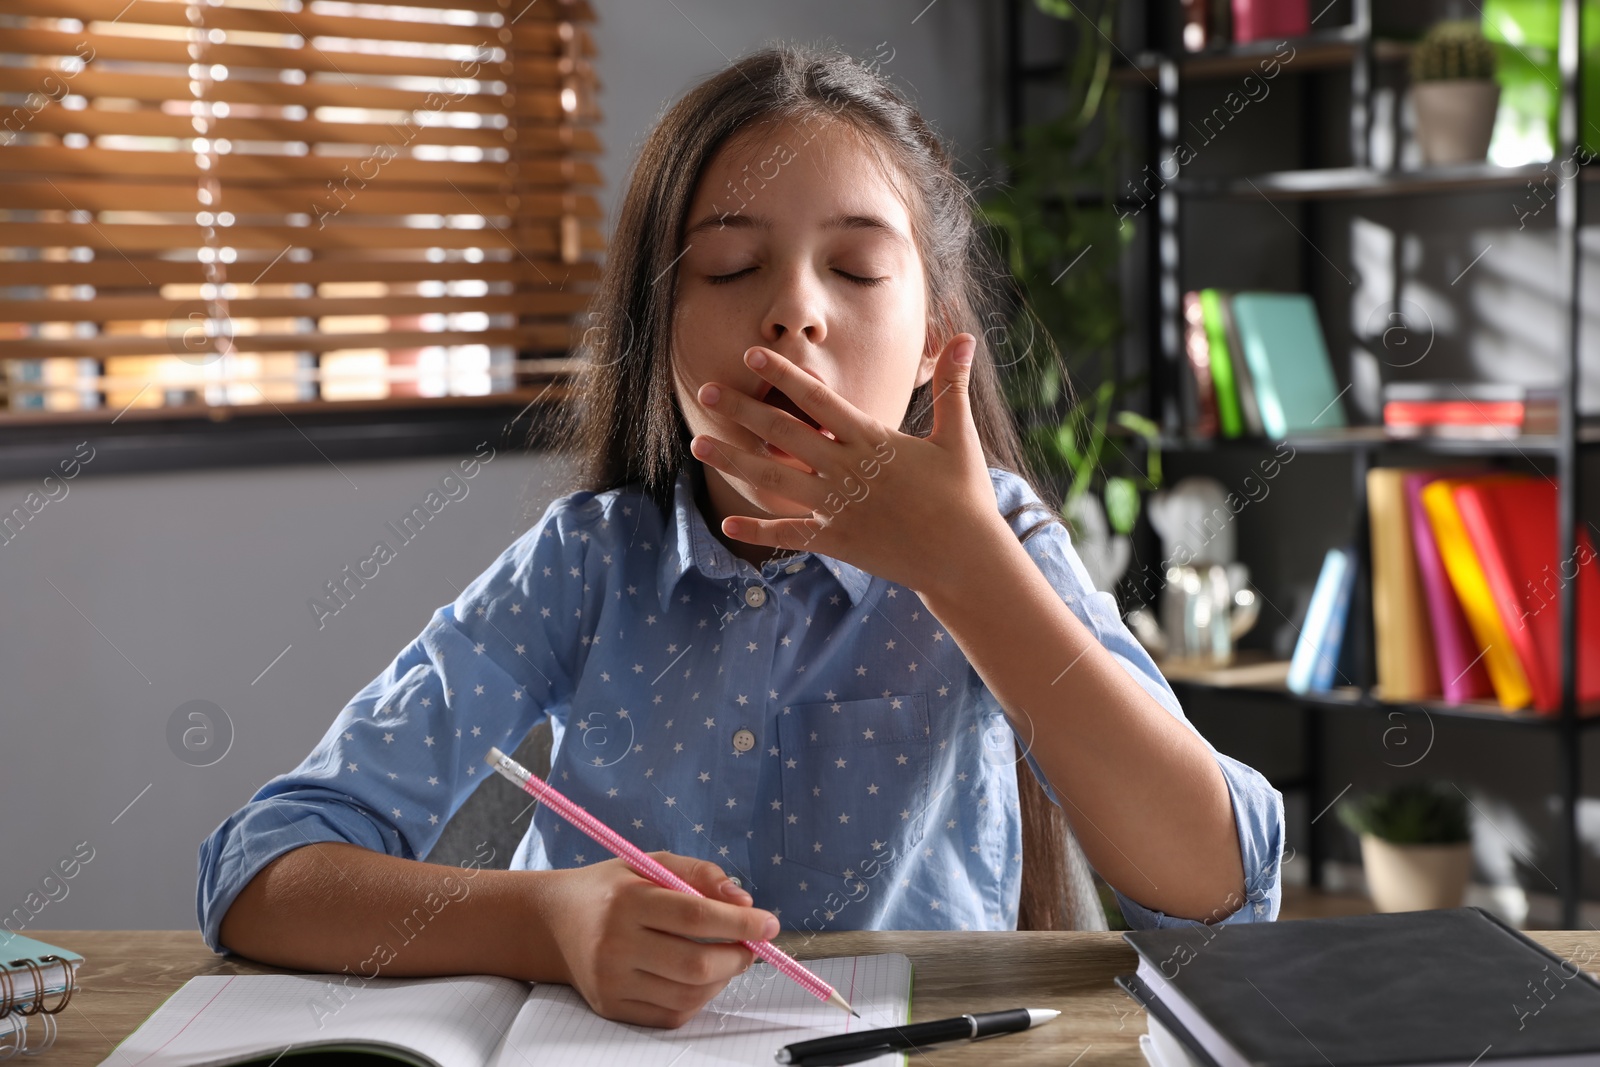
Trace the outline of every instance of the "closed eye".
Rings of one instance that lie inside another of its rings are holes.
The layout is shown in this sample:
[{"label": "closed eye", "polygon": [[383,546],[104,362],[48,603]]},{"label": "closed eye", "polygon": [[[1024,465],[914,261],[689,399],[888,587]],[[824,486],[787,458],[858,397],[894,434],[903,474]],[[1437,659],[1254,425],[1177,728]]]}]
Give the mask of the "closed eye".
[{"label": "closed eye", "polygon": [[[836,273],[856,284],[866,287],[872,287],[882,285],[888,281],[888,277],[866,278],[854,275],[844,271],[836,270]],[[727,274],[707,276],[707,281],[713,285],[727,284],[737,280],[757,268],[745,268],[745,269]]]}]

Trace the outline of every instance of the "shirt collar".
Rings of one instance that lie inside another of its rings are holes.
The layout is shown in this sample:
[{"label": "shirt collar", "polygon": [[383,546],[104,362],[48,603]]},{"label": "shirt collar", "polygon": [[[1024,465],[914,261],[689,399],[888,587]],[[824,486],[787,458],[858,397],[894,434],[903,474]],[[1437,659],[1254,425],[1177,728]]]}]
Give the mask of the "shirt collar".
[{"label": "shirt collar", "polygon": [[[674,591],[683,574],[693,565],[708,577],[726,579],[741,577],[760,579],[762,575],[752,564],[734,555],[709,529],[695,499],[696,476],[693,464],[687,464],[674,481],[673,510],[669,528],[663,534],[658,573],[658,586],[662,611],[668,611]],[[815,552],[804,552],[791,558],[788,567],[812,557],[834,576],[850,598],[853,607],[859,605],[872,581],[872,575],[843,561]]]}]

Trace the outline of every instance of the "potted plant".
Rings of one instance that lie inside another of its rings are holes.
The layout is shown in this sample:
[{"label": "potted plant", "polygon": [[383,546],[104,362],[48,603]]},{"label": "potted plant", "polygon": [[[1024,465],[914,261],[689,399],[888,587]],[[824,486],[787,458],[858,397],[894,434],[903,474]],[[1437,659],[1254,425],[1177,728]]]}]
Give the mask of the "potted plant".
[{"label": "potted plant", "polygon": [[1414,782],[1346,801],[1338,808],[1341,821],[1360,836],[1363,866],[1371,896],[1380,912],[1390,912],[1459,907],[1463,901],[1471,870],[1472,852],[1466,798],[1456,787],[1440,783]]},{"label": "potted plant", "polygon": [[1494,76],[1497,53],[1472,20],[1447,20],[1434,25],[1413,50],[1411,60],[1412,86],[1411,91],[1416,117],[1416,134],[1426,164],[1437,165],[1484,161],[1488,151],[1501,89]]},{"label": "potted plant", "polygon": [[[1123,376],[1117,348],[1124,330],[1118,268],[1123,251],[1134,236],[1134,220],[1121,217],[1117,209],[1118,153],[1123,149],[1111,79],[1117,0],[1034,0],[1040,12],[1077,23],[1076,58],[1063,67],[1065,102],[1055,117],[1021,130],[1020,147],[1004,152],[1012,174],[1009,186],[983,200],[980,214],[993,231],[1026,303],[985,331],[1001,362],[1007,401],[1018,417],[1030,457],[1047,473],[1066,482],[1061,513],[1071,529],[1075,546],[1097,589],[1113,591],[1131,561],[1131,535],[1141,510],[1141,492],[1160,487],[1159,429],[1150,419],[1124,406],[1127,396],[1143,382]],[[1140,437],[1145,446],[1142,466],[1134,462],[1112,434]],[[1075,391],[1073,383],[1094,386]]]}]

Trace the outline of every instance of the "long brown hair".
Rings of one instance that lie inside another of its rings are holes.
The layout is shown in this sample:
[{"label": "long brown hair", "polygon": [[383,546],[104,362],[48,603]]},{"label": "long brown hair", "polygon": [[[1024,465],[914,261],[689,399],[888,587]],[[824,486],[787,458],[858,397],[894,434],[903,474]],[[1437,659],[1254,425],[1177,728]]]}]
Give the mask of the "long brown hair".
[{"label": "long brown hair", "polygon": [[[679,239],[699,178],[715,155],[735,134],[760,122],[808,122],[832,117],[850,124],[890,158],[915,192],[907,206],[927,278],[930,342],[936,351],[959,332],[979,338],[968,385],[970,406],[988,466],[1012,470],[1034,486],[1045,506],[1026,504],[1005,515],[1008,523],[1032,507],[1048,514],[1021,535],[1024,541],[1058,518],[1059,499],[1034,477],[1002,389],[993,350],[1005,294],[1020,300],[976,224],[969,188],[956,174],[940,141],[913,106],[875,71],[844,51],[783,43],[756,51],[691,89],[659,119],[635,160],[579,352],[585,364],[582,388],[553,439],[580,461],[576,487],[599,492],[637,483],[666,515],[677,475],[692,458],[687,446],[691,435],[676,403],[670,362]],[[1018,929],[1065,929],[1065,819],[1030,772],[1017,773],[1025,859]],[[932,380],[914,389],[900,431],[925,437],[932,429]]]}]

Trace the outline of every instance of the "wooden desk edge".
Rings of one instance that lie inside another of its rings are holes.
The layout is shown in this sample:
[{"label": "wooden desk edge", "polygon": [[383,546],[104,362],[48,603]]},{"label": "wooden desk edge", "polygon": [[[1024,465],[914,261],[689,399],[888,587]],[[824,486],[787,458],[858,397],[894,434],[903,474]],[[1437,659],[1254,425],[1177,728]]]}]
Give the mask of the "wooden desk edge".
[{"label": "wooden desk edge", "polygon": [[[1145,1029],[1142,1011],[1111,982],[1115,975],[1134,971],[1137,957],[1118,933],[1060,932],[844,931],[813,934],[785,933],[776,942],[799,959],[903,951],[913,962],[912,1020],[917,1021],[971,1012],[1016,1007],[1056,1008],[1062,1017],[1036,1030],[1004,1038],[1006,1063],[1029,1067],[1071,1062],[1144,1067],[1136,1039]],[[198,975],[299,973],[210,952],[196,931],[28,931],[28,935],[81,953],[80,990],[57,1019],[61,1033],[43,1061],[55,1067],[101,1064],[119,1043],[190,978]],[[1564,957],[1577,957],[1591,972],[1600,953],[1600,931],[1529,931],[1529,937]],[[996,1047],[952,1045],[928,1055],[941,1067],[994,1062]]]}]

